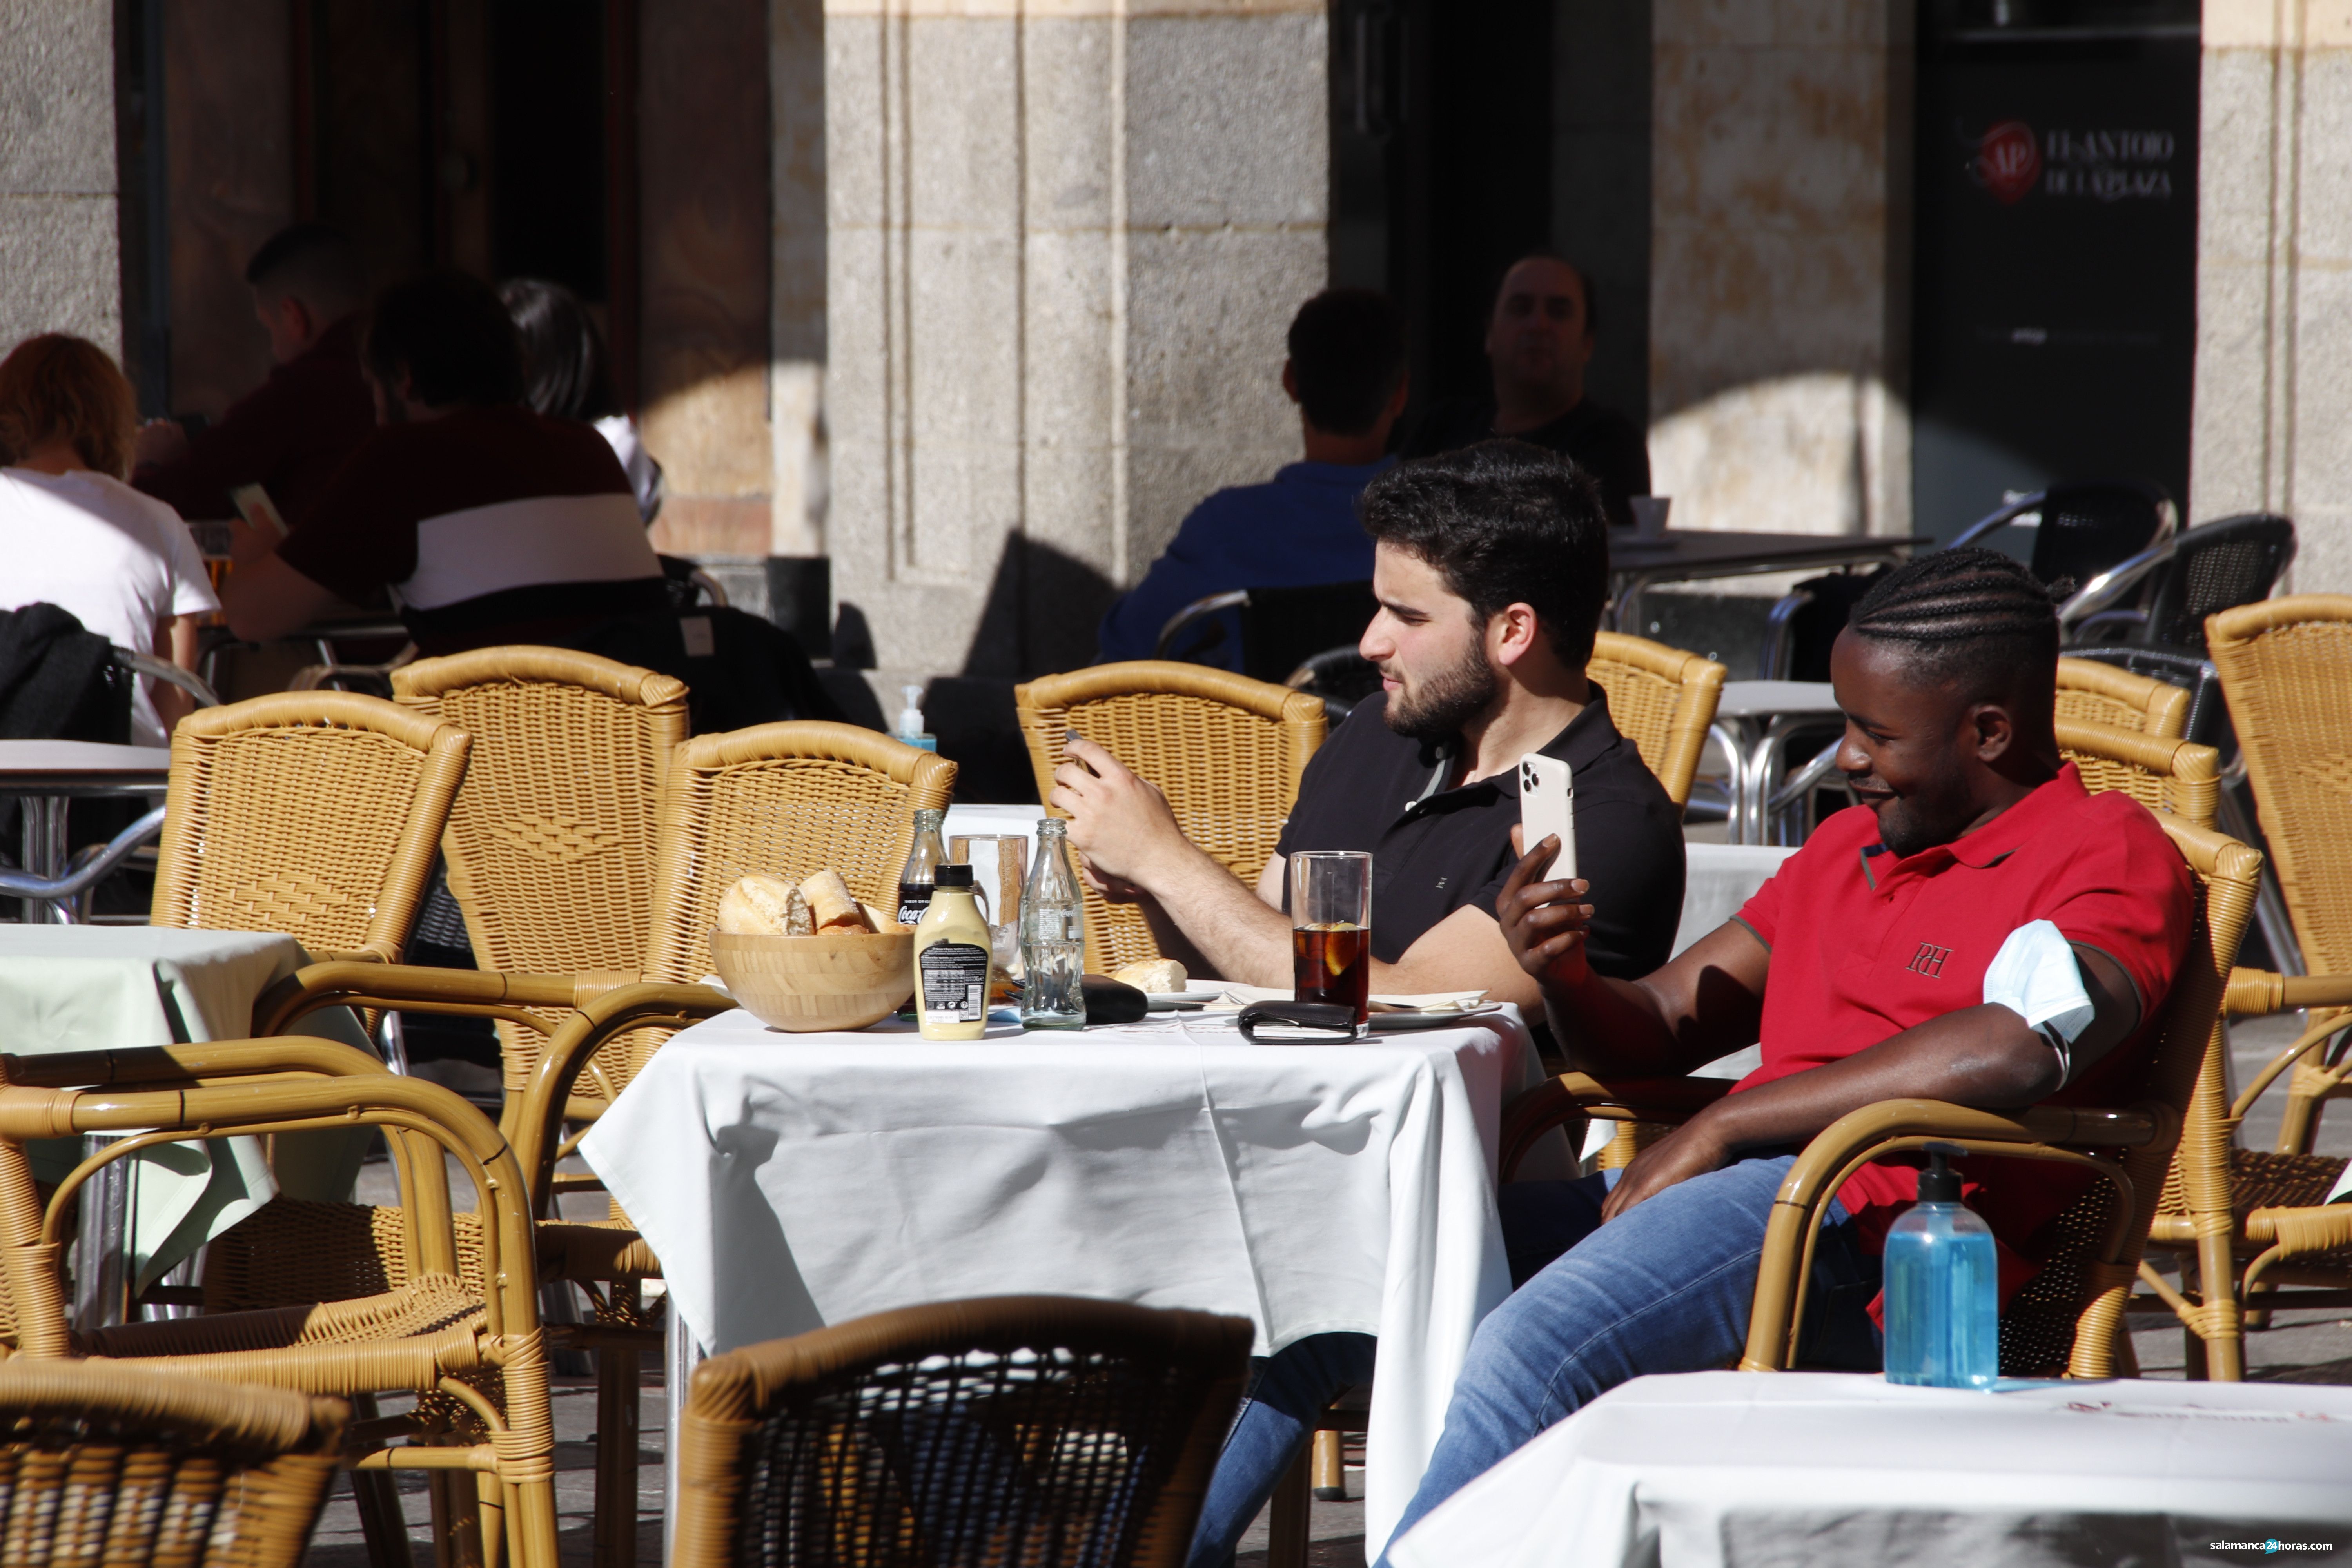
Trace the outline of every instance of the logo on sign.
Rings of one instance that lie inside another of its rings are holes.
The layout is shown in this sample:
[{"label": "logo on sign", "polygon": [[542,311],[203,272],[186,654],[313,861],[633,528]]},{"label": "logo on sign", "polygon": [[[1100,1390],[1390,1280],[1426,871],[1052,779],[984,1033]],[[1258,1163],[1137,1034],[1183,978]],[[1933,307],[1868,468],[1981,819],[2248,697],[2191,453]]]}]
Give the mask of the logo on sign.
[{"label": "logo on sign", "polygon": [[2042,155],[2031,126],[2013,119],[1990,126],[1981,138],[1971,171],[1977,181],[2003,205],[2014,205],[2031,190],[2042,170]]},{"label": "logo on sign", "polygon": [[1922,942],[1913,958],[1905,967],[1910,971],[1930,978],[1937,977],[1951,952],[1950,948]]}]

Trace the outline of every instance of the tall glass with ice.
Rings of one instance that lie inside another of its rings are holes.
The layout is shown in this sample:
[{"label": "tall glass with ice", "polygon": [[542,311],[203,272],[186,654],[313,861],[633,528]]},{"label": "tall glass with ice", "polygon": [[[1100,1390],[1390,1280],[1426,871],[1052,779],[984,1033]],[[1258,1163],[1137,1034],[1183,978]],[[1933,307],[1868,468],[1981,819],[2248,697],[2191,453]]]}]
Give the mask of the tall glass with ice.
[{"label": "tall glass with ice", "polygon": [[1359,851],[1310,851],[1291,854],[1287,858],[1293,931],[1295,998],[1298,1001],[1338,1004],[1350,1007],[1359,1025],[1368,1017],[1372,855]]}]

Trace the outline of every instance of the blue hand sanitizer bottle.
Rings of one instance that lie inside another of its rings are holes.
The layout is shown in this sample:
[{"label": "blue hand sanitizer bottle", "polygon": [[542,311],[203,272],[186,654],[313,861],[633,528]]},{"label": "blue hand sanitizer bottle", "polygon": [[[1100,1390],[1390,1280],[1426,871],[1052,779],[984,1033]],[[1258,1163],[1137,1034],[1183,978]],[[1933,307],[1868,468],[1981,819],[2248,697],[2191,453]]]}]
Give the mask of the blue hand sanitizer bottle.
[{"label": "blue hand sanitizer bottle", "polygon": [[1961,1184],[1948,1158],[1965,1152],[1955,1145],[1927,1144],[1931,1166],[1919,1177],[1917,1203],[1893,1224],[1884,1249],[1885,1373],[1892,1383],[1989,1390],[1999,1377],[1997,1262],[1993,1237],[1986,1223],[1960,1202]]}]

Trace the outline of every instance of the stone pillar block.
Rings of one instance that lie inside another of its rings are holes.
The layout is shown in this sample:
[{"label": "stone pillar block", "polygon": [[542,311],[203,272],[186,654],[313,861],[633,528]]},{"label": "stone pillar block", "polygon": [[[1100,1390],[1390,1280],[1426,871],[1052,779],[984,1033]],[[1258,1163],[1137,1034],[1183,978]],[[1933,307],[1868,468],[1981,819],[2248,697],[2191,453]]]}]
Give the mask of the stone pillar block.
[{"label": "stone pillar block", "polygon": [[1298,454],[1295,418],[1274,377],[1289,314],[1326,279],[1325,18],[1319,0],[826,0],[826,429],[832,484],[825,529],[838,600],[864,615],[883,665],[1004,676],[1071,668],[1092,658],[1095,625],[1114,594],[1141,574],[1193,503],[1219,486],[1261,479]]},{"label": "stone pillar block", "polygon": [[0,294],[0,354],[29,336],[58,330],[86,337],[119,357],[121,351],[111,6],[107,0],[0,0],[0,275],[10,281]]}]

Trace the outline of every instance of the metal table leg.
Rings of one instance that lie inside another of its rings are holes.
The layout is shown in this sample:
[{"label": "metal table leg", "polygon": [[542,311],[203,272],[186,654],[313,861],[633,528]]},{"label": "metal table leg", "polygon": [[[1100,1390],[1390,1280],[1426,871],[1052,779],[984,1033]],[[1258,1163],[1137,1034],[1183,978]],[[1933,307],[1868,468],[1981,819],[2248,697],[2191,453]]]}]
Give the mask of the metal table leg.
[{"label": "metal table leg", "polygon": [[[74,1266],[74,1324],[81,1331],[119,1325],[127,1321],[130,1295],[131,1200],[136,1168],[128,1158],[104,1165],[81,1189]],[[94,1156],[120,1140],[111,1135],[86,1134],[81,1142],[84,1158]]]},{"label": "metal table leg", "polygon": [[[71,798],[60,795],[25,795],[17,797],[20,809],[20,863],[30,875],[53,879],[64,875],[68,860],[68,815]],[[70,923],[70,912],[56,900],[26,900],[25,923]]]}]

